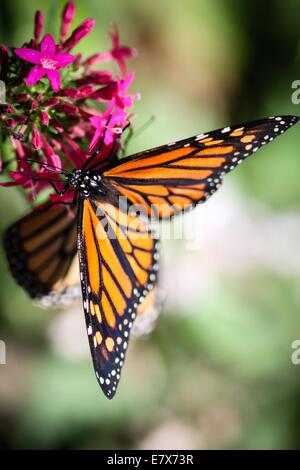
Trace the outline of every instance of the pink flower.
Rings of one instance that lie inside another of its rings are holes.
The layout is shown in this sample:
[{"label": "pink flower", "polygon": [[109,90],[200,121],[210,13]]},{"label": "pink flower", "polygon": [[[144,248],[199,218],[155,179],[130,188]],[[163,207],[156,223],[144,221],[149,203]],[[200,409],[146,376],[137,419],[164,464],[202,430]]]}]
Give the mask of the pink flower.
[{"label": "pink flower", "polygon": [[61,79],[57,69],[66,67],[76,58],[72,55],[67,53],[56,53],[56,46],[53,38],[50,34],[46,34],[42,40],[40,47],[40,52],[34,49],[22,48],[16,49],[15,52],[20,58],[31,63],[36,64],[29,74],[26,79],[26,86],[33,86],[46,75],[48,78],[54,91],[58,92],[61,86]]},{"label": "pink flower", "polygon": [[118,135],[122,133],[122,129],[126,123],[126,114],[123,110],[119,111],[113,112],[113,108],[115,107],[115,99],[113,98],[110,102],[108,106],[102,115],[93,116],[90,120],[92,125],[96,130],[89,147],[89,152],[93,149],[103,135],[104,133],[104,144],[107,146],[111,144],[114,141],[116,134]]},{"label": "pink flower", "polygon": [[96,54],[88,59],[86,62],[89,65],[99,62],[107,62],[115,60],[117,62],[123,76],[125,76],[127,72],[126,63],[126,59],[137,56],[137,50],[133,48],[130,48],[126,46],[121,46],[120,43],[118,30],[116,25],[113,25],[112,32],[111,31],[112,49],[109,51],[104,53]]},{"label": "pink flower", "polygon": [[[120,136],[129,119],[128,111],[137,95],[127,92],[135,75],[126,73],[126,59],[136,55],[136,50],[120,45],[119,34],[114,25],[111,35],[112,45],[109,52],[83,59],[81,52],[71,55],[70,49],[76,45],[94,28],[94,20],[90,18],[80,23],[72,33],[71,26],[75,13],[75,1],[69,0],[63,10],[59,43],[55,44],[53,37],[49,34],[43,35],[44,16],[39,10],[35,16],[33,39],[26,41],[26,47],[15,49],[15,54],[8,48],[0,44],[0,78],[6,83],[8,104],[0,106],[0,114],[3,136],[10,141],[17,165],[3,165],[2,172],[10,176],[10,180],[0,184],[10,186],[22,186],[28,199],[32,200],[46,188],[53,190],[52,182],[58,189],[63,183],[61,174],[74,167],[81,168],[98,145],[103,141],[99,161],[108,159],[110,154],[122,146]],[[95,62],[117,61],[119,77],[112,71],[92,67]],[[62,200],[72,197],[72,191],[68,191]],[[61,200],[60,196],[56,195],[52,197]],[[62,76],[61,68],[66,68]],[[86,142],[90,143],[88,151]],[[63,76],[63,88],[61,81]]]},{"label": "pink flower", "polygon": [[12,171],[8,175],[14,180],[12,181],[4,182],[0,182],[0,186],[3,187],[8,187],[21,186],[25,188],[31,187],[32,183],[32,177],[30,176],[22,176],[22,173],[20,173]]},{"label": "pink flower", "polygon": [[134,72],[132,72],[127,75],[123,80],[118,77],[116,79],[117,89],[114,95],[115,96],[116,104],[116,108],[121,110],[125,108],[131,108],[133,105],[133,100],[136,99],[140,99],[140,95],[138,94],[127,94],[127,90],[131,85],[133,81],[135,76]]},{"label": "pink flower", "polygon": [[0,186],[9,187],[17,186],[21,186],[26,189],[33,186],[33,182],[32,178],[34,175],[34,173],[26,160],[26,155],[21,143],[17,141],[13,141],[13,146],[16,152],[17,158],[17,171],[9,171],[9,175],[13,181],[3,182],[0,183]]}]

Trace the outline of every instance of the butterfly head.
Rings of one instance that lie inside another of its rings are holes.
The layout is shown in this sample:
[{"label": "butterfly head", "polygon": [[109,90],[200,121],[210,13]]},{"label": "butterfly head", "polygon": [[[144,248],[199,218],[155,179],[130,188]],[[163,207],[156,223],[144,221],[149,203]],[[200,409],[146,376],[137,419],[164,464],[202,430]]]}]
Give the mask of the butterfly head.
[{"label": "butterfly head", "polygon": [[103,188],[103,184],[102,184],[100,175],[87,171],[83,171],[79,169],[74,169],[68,177],[68,182],[71,187],[78,190],[81,195],[85,198],[87,198],[94,194],[97,195],[104,194]]}]

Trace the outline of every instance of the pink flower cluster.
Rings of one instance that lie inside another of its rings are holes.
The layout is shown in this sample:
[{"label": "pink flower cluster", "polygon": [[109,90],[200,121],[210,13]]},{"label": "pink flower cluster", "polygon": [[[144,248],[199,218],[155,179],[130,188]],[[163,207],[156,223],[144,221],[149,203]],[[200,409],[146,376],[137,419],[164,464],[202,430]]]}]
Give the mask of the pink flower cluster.
[{"label": "pink flower cluster", "polygon": [[[42,35],[44,21],[42,12],[38,11],[35,16],[33,38],[21,48],[11,49],[4,45],[0,46],[0,78],[6,85],[6,104],[0,104],[0,127],[1,137],[0,150],[1,172],[8,168],[11,181],[0,183],[3,186],[21,186],[26,190],[28,199],[34,199],[40,192],[49,187],[48,179],[57,182],[56,187],[60,187],[59,171],[81,166],[102,141],[104,155],[117,145],[121,146],[119,137],[129,120],[128,110],[139,95],[127,92],[134,78],[134,73],[127,73],[127,59],[136,56],[136,50],[120,44],[118,31],[115,25],[111,33],[112,47],[110,51],[98,53],[86,58],[78,53],[71,53],[74,47],[93,30],[95,23],[91,18],[84,21],[69,34],[70,27],[75,15],[75,6],[73,2],[68,2],[63,10],[59,41],[57,41],[49,34]],[[116,74],[111,70],[99,68],[102,63],[115,62],[120,71]],[[10,157],[7,159],[7,142],[11,148]]]}]

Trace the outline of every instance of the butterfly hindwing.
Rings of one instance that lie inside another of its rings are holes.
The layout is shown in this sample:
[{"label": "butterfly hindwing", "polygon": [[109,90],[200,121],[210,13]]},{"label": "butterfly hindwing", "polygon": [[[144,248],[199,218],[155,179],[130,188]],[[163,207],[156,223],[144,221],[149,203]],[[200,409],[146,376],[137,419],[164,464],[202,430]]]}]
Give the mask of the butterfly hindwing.
[{"label": "butterfly hindwing", "polygon": [[76,263],[77,242],[76,237],[76,216],[72,210],[61,204],[50,204],[41,208],[36,209],[11,226],[5,234],[4,239],[5,250],[10,268],[16,280],[29,294],[32,298],[37,299],[46,305],[65,303],[73,298],[78,285],[78,267]]},{"label": "butterfly hindwing", "polygon": [[130,330],[136,317],[138,305],[142,301],[155,282],[157,268],[157,242],[152,233],[142,221],[107,202],[88,199],[80,199],[79,204],[79,215],[78,246],[84,310],[86,319],[87,329],[96,375],[102,389],[108,398],[113,398],[119,381],[130,334]]},{"label": "butterfly hindwing", "polygon": [[126,197],[130,204],[137,204],[145,207],[148,215],[167,219],[194,206],[200,202],[204,202],[210,195],[214,193],[221,183],[223,176],[231,171],[240,163],[263,145],[270,142],[297,122],[299,118],[294,116],[277,116],[239,125],[225,128],[210,132],[134,155],[123,160],[103,173],[103,179],[122,195]]}]

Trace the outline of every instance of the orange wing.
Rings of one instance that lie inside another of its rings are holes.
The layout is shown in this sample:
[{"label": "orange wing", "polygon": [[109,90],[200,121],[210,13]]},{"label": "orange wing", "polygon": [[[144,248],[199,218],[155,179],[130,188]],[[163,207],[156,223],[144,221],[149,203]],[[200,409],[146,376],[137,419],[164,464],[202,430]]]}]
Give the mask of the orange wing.
[{"label": "orange wing", "polygon": [[294,116],[278,116],[232,127],[228,127],[143,152],[127,158],[116,164],[110,169],[104,172],[103,180],[128,199],[129,203],[141,205],[146,208],[149,216],[155,216],[159,218],[168,218],[177,213],[182,212],[200,202],[204,202],[219,186],[224,175],[232,170],[246,158],[289,128],[297,122],[299,118]]},{"label": "orange wing", "polygon": [[152,233],[141,220],[126,213],[106,202],[86,199],[79,201],[80,222],[78,244],[83,302],[89,340],[96,375],[102,389],[108,398],[112,398],[116,390],[127,347],[131,327],[136,316],[138,304],[143,301],[148,292],[152,288],[156,278],[157,264],[157,243]]},{"label": "orange wing", "polygon": [[11,271],[16,280],[33,298],[41,300],[45,305],[65,303],[81,294],[78,288],[79,276],[78,262],[76,258],[77,247],[76,230],[76,216],[74,212],[61,204],[51,204],[41,209],[36,209],[11,226],[7,231],[4,238],[5,250]]}]

